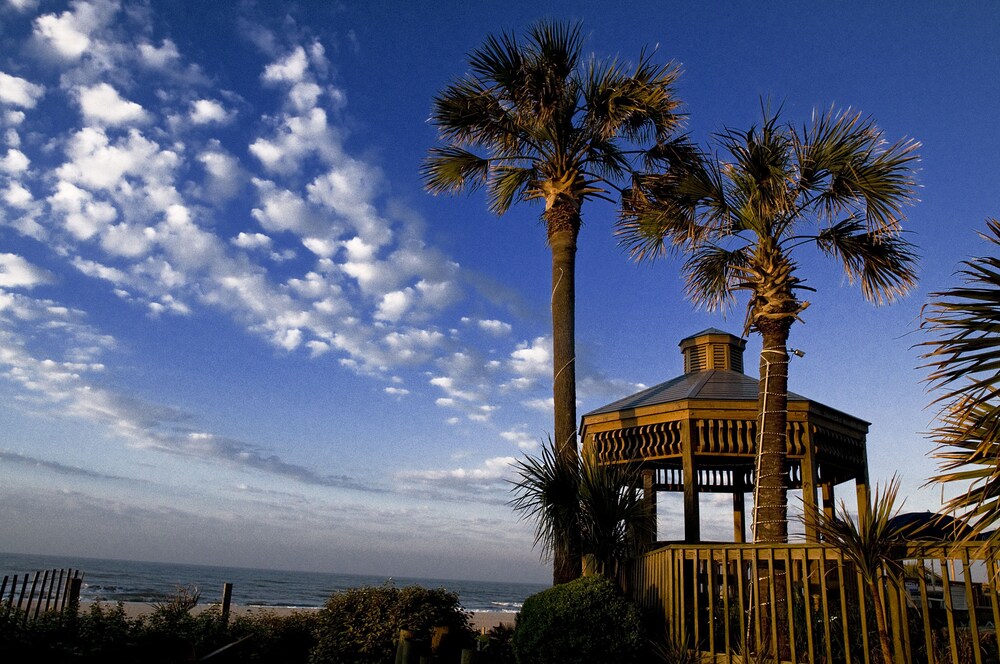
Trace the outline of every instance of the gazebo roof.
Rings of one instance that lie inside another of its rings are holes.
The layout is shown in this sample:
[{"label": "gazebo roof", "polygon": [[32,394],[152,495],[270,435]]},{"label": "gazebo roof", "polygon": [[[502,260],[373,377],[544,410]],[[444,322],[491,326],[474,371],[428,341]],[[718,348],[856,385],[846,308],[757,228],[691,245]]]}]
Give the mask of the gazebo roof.
[{"label": "gazebo roof", "polygon": [[[708,370],[683,375],[664,382],[613,402],[589,412],[583,417],[642,407],[660,405],[683,400],[731,400],[750,401],[758,399],[758,380],[736,371],[728,370]],[[787,400],[805,402],[809,399],[789,391]]]}]

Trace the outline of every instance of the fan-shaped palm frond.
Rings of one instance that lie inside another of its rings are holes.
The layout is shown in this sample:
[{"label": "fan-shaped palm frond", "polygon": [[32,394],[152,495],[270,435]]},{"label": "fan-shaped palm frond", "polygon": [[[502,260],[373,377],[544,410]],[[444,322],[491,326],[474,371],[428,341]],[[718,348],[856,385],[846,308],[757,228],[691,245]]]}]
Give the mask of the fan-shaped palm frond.
[{"label": "fan-shaped palm frond", "polygon": [[535,544],[541,548],[543,555],[551,554],[566,528],[580,528],[582,553],[593,558],[595,570],[598,574],[613,575],[621,564],[637,555],[650,535],[647,508],[637,488],[640,484],[638,472],[630,467],[602,465],[588,456],[575,466],[560,463],[550,437],[537,457],[527,457],[514,463],[516,478],[511,482],[514,498],[509,502],[522,518],[535,523]]},{"label": "fan-shaped palm frond", "polygon": [[558,542],[580,525],[579,493],[580,481],[579,465],[559,462],[551,437],[547,443],[542,445],[539,456],[528,456],[514,463],[516,478],[513,482],[514,497],[509,503],[522,519],[535,523],[535,545],[540,547],[544,555],[552,554]]},{"label": "fan-shaped palm frond", "polygon": [[[941,462],[940,472],[932,481],[958,484],[964,490],[945,505],[947,510],[956,512],[958,519],[971,528],[971,536],[978,538],[1000,521],[1000,256],[987,255],[964,262],[960,274],[966,285],[932,294],[932,301],[927,305],[923,328],[936,337],[921,344],[930,373],[927,380],[930,388],[941,390],[935,402],[942,406],[940,422],[931,433],[938,446],[935,455]],[[1000,245],[1000,221],[991,218],[987,223],[988,232],[982,235],[996,250]],[[1000,535],[995,530],[988,538],[991,543],[1000,543]]]}]

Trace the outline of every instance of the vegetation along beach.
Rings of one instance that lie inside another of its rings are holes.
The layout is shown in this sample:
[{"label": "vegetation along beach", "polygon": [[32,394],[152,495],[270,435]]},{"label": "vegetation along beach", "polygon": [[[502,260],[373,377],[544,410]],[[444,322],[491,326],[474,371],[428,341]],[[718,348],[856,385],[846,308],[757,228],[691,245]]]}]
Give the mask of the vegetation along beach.
[{"label": "vegetation along beach", "polygon": [[564,663],[809,662],[1000,664],[1000,504],[1000,135],[994,118],[1000,102],[998,3],[835,3],[594,2],[408,3],[140,0],[0,0],[0,661],[528,664]]}]

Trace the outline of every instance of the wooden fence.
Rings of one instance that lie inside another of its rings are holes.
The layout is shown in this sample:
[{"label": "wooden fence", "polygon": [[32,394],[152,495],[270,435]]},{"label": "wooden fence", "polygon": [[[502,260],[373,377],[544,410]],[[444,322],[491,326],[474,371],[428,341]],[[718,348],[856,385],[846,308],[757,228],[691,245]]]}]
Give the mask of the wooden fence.
[{"label": "wooden fence", "polygon": [[[627,566],[620,578],[625,591],[664,622],[667,638],[701,654],[702,661],[721,662],[775,661],[871,664],[882,661],[871,592],[852,564],[831,547],[813,544],[770,545],[724,544],[720,545],[671,545],[650,552]],[[899,551],[903,571],[883,573],[876,587],[885,610],[895,664],[986,664],[1000,662],[995,627],[1000,624],[1000,601],[997,583],[999,551],[978,545],[907,545]]]},{"label": "wooden fence", "polygon": [[0,586],[0,605],[23,612],[24,620],[35,619],[43,612],[53,610],[61,612],[68,607],[75,607],[78,603],[84,574],[78,569],[53,569],[18,575],[5,575]]}]

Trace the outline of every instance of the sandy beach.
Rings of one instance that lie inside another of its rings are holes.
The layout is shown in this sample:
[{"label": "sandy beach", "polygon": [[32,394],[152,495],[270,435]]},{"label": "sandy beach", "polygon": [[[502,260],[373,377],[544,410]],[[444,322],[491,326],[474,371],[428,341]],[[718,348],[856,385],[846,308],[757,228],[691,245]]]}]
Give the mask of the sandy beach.
[{"label": "sandy beach", "polygon": [[[477,632],[487,631],[493,627],[501,624],[513,626],[517,614],[513,612],[473,612],[471,620],[473,627]],[[232,605],[230,611],[232,616],[269,613],[279,616],[285,616],[297,612],[310,612],[320,610],[316,608],[304,608],[257,606],[252,605],[246,606]],[[147,615],[155,609],[153,604],[138,602],[124,602],[123,606],[127,616],[133,618]],[[193,609],[194,614],[217,605],[209,604],[201,604]],[[87,602],[81,602],[80,611],[88,611],[91,603]],[[103,602],[104,607],[113,607],[116,603],[110,602]]]}]

